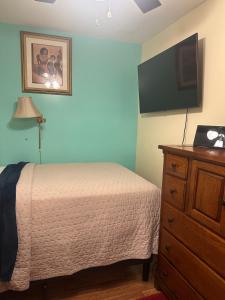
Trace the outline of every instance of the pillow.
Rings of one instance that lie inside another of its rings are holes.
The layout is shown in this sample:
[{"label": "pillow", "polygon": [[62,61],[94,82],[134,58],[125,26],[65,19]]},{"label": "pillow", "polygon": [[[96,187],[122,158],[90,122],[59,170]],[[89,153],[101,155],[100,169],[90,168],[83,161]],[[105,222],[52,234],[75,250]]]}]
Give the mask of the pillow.
[{"label": "pillow", "polygon": [[3,170],[4,170],[5,166],[0,166],[0,175]]}]

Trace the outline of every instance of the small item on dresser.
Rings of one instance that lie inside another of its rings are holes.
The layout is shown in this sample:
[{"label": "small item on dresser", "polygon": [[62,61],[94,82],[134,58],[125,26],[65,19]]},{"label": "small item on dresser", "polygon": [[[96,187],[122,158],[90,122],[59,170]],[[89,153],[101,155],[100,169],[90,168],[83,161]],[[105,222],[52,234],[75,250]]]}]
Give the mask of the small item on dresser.
[{"label": "small item on dresser", "polygon": [[198,125],[197,128],[194,141],[194,147],[198,147],[215,148],[225,148],[225,127],[223,126],[212,126],[202,125]]}]

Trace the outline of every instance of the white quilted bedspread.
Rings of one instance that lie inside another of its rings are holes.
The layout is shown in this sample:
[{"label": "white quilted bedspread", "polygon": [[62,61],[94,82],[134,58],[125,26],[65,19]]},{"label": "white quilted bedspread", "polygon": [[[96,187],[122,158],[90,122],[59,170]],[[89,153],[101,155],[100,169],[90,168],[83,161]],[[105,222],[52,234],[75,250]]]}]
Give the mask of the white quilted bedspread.
[{"label": "white quilted bedspread", "polygon": [[19,246],[16,264],[11,282],[4,284],[0,283],[0,292],[7,289],[18,290],[28,289],[30,281],[72,274],[82,269],[97,266],[101,266],[127,259],[145,259],[157,253],[160,211],[160,190],[154,185],[120,165],[108,163],[94,163],[90,164],[49,164],[41,165],[27,164],[23,170],[17,186],[17,219]]}]

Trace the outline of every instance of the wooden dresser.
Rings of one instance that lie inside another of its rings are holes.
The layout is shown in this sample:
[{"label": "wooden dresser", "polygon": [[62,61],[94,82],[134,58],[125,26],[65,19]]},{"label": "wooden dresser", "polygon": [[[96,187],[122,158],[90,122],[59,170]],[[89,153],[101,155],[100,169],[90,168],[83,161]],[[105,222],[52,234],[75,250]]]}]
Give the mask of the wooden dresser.
[{"label": "wooden dresser", "polygon": [[217,150],[199,148],[172,146],[158,146],[163,150],[164,156],[164,164],[162,194],[162,203],[159,254],[156,276],[156,286],[164,291],[169,299],[184,300],[206,299],[211,300],[225,300],[225,150]]}]

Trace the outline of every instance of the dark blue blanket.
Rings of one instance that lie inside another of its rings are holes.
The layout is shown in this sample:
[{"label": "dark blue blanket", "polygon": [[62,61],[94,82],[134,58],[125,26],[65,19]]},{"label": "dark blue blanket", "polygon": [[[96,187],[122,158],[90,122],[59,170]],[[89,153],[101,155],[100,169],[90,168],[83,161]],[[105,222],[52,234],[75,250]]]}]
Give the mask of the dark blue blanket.
[{"label": "dark blue blanket", "polygon": [[13,271],[15,265],[18,248],[18,241],[16,219],[16,185],[19,179],[22,169],[26,164],[25,162],[21,162],[17,164],[8,165],[3,171],[0,175],[0,280],[5,282],[10,281]]}]

